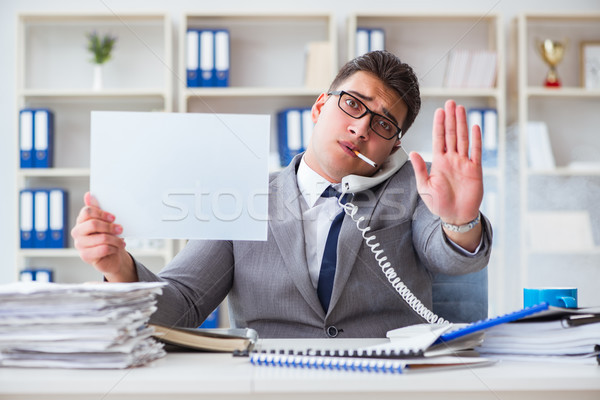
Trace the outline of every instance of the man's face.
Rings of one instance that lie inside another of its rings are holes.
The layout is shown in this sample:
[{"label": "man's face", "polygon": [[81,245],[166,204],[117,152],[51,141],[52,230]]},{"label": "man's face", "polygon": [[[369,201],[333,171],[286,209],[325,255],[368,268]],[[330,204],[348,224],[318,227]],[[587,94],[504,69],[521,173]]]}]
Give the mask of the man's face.
[{"label": "man's face", "polygon": [[[312,137],[306,152],[305,159],[307,163],[311,168],[331,182],[340,182],[343,177],[350,174],[369,176],[373,175],[377,169],[364,162],[354,154],[352,150],[357,150],[379,165],[383,163],[399,143],[397,139],[386,140],[374,133],[370,127],[371,114],[368,113],[360,119],[355,119],[343,112],[338,106],[339,96],[322,94],[312,107],[312,115],[315,125]],[[380,80],[370,73],[359,71],[351,76],[336,89],[345,91],[363,102],[371,111],[386,116],[400,126],[406,117],[408,108],[395,91],[385,86]]]}]

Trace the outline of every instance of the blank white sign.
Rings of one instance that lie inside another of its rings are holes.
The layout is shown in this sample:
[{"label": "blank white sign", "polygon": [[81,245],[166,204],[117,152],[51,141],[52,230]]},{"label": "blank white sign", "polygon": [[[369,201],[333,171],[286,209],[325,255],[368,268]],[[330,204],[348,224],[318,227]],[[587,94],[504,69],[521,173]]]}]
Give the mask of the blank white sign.
[{"label": "blank white sign", "polygon": [[113,213],[124,229],[123,237],[142,238],[251,240],[267,240],[268,194],[268,169],[270,116],[263,115],[129,112],[95,112],[91,113],[91,167],[90,190],[104,210]]}]

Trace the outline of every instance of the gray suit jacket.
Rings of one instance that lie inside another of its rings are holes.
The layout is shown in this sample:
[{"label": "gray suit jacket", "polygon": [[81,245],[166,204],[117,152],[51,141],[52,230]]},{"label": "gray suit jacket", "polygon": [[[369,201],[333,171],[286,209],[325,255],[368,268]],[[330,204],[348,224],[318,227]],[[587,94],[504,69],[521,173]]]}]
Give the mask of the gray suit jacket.
[{"label": "gray suit jacket", "polygon": [[[300,203],[303,199],[297,186],[296,169],[300,159],[298,155],[283,172],[271,176],[269,202],[269,228],[267,241],[192,241],[156,276],[136,261],[138,275],[141,281],[163,280],[169,283],[159,300],[158,309],[151,321],[182,326],[197,326],[228,296],[231,325],[235,327],[250,327],[256,329],[261,337],[327,337],[328,327],[335,327],[339,337],[384,337],[388,330],[423,321],[400,296],[388,281],[352,220],[345,215],[338,243],[337,267],[329,312],[325,313],[309,278]],[[492,232],[488,220],[483,217],[484,235],[482,246],[476,256],[465,256],[448,243],[437,217],[431,214],[418,195],[412,165],[408,161],[391,179],[370,190],[357,194],[351,201],[359,207],[357,216],[365,216],[371,232],[400,277],[412,292],[430,309],[432,304],[432,273],[461,274],[480,270],[487,265],[491,249]]]}]

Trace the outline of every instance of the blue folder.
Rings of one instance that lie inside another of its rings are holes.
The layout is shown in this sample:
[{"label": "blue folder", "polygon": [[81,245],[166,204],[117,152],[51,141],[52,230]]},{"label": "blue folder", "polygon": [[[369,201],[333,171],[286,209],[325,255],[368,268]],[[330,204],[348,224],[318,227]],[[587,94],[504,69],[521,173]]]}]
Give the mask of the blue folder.
[{"label": "blue folder", "polygon": [[479,125],[481,130],[482,138],[482,165],[485,167],[493,168],[497,166],[497,151],[498,153],[497,134],[498,131],[497,126],[497,111],[493,108],[473,108],[468,110],[467,114],[469,130],[471,134],[473,125]]},{"label": "blue folder", "polygon": [[214,77],[215,62],[214,57],[214,32],[211,30],[199,30],[199,50],[200,86],[205,87],[211,87],[215,86]]},{"label": "blue folder", "polygon": [[34,199],[34,236],[33,243],[35,248],[48,248],[49,217],[48,212],[49,214],[48,190],[42,189],[37,189],[33,191]]},{"label": "blue folder", "polygon": [[20,247],[25,249],[34,247],[34,233],[33,229],[34,221],[34,194],[32,190],[28,189],[24,189],[20,191],[20,199],[19,203],[20,211],[19,219],[20,227]]},{"label": "blue folder", "polygon": [[198,30],[194,29],[188,29],[186,36],[186,67],[187,83],[187,87],[200,87],[199,68],[199,34]]},{"label": "blue folder", "polygon": [[[305,118],[306,112],[310,112],[310,108],[289,108],[278,112],[278,146],[281,166],[285,166],[289,164],[294,156],[304,151],[308,137],[304,138],[312,131],[312,122]],[[311,126],[304,127],[309,123]]]},{"label": "blue folder", "polygon": [[34,168],[33,147],[34,140],[33,119],[33,115],[34,111],[31,109],[21,109],[19,115],[19,133],[20,155],[20,168]]},{"label": "blue folder", "polygon": [[219,87],[225,87],[229,86],[230,53],[230,38],[228,30],[221,29],[214,31],[214,65],[215,69],[214,76],[214,86]]},{"label": "blue folder", "polygon": [[35,109],[33,116],[34,121],[33,125],[34,133],[34,168],[48,168],[52,167],[53,161],[53,152],[54,120],[53,113],[47,109],[39,108],[41,109]]},{"label": "blue folder", "polygon": [[67,214],[68,194],[64,189],[49,189],[48,209],[49,221],[49,232],[47,236],[47,248],[66,248],[68,240],[67,229]]}]

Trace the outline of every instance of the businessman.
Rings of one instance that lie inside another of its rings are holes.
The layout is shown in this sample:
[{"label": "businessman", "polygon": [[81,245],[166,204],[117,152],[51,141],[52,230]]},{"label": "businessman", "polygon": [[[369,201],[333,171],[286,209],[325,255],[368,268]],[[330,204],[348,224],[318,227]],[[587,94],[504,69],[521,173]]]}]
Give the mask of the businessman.
[{"label": "businessman", "polygon": [[198,326],[227,296],[232,327],[254,327],[262,337],[384,337],[388,330],[424,321],[411,306],[390,281],[389,268],[380,265],[352,219],[342,213],[340,203],[349,201],[357,206],[356,218],[365,217],[361,227],[367,226],[400,279],[421,303],[429,309],[432,304],[432,273],[461,274],[477,271],[486,266],[490,257],[492,234],[490,223],[479,211],[483,193],[481,158],[481,132],[476,126],[469,136],[465,110],[450,100],[433,117],[433,159],[430,166],[416,153],[389,178],[364,191],[338,200],[331,189],[339,191],[341,179],[349,174],[372,176],[378,170],[357,155],[361,154],[380,167],[390,155],[401,150],[400,141],[418,114],[421,102],[417,78],[411,68],[387,51],[366,53],[344,65],[327,91],[318,97],[312,107],[314,131],[306,152],[295,157],[287,168],[271,176],[269,187],[269,228],[267,241],[192,241],[156,276],[127,252],[123,241],[118,235],[123,231],[115,216],[101,209],[89,192],[71,234],[82,259],[96,268],[109,282],[168,281],[151,321],[170,325]]}]

